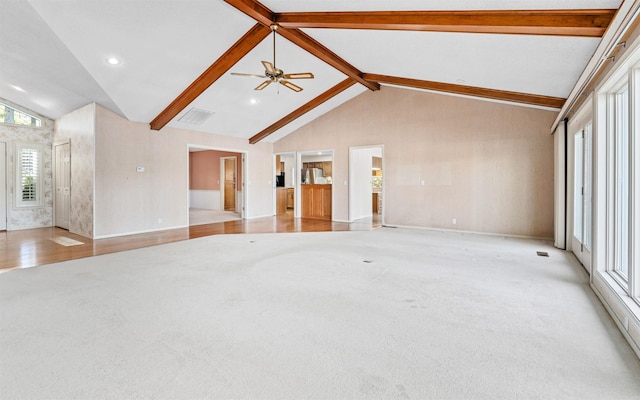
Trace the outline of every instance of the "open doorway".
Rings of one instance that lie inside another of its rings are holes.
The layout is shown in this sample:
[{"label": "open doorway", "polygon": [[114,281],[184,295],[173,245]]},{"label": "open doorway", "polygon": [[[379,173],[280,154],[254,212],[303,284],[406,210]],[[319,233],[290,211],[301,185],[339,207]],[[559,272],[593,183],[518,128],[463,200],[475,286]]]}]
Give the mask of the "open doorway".
[{"label": "open doorway", "polygon": [[188,213],[190,226],[223,222],[244,219],[245,201],[243,178],[245,153],[195,146],[189,146],[189,178]]},{"label": "open doorway", "polygon": [[350,176],[349,197],[349,218],[351,222],[355,222],[360,221],[370,223],[374,226],[382,226],[384,218],[383,155],[383,145],[355,147],[350,148],[349,159],[349,172]]},{"label": "open doorway", "polygon": [[297,201],[300,205],[296,211],[296,216],[304,218],[333,220],[333,192],[332,188],[333,180],[333,150],[318,150],[298,153],[299,158],[298,163],[300,170],[299,179],[300,189]]},{"label": "open doorway", "polygon": [[274,192],[275,215],[282,216],[293,218],[295,214],[296,202],[296,191],[298,187],[296,183],[296,160],[295,153],[282,153],[274,155],[274,169],[275,173],[274,186]]}]

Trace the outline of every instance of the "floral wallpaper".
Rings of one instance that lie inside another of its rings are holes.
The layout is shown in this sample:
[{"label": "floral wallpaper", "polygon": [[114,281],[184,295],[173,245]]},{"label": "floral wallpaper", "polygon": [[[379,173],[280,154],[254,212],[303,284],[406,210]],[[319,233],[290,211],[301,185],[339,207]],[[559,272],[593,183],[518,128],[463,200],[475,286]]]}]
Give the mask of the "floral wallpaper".
[{"label": "floral wallpaper", "polygon": [[[10,106],[36,116],[42,120],[42,127],[20,126],[0,123],[0,141],[6,142],[7,180],[7,230],[27,229],[52,226],[53,222],[53,195],[52,148],[54,121],[0,98],[0,101]],[[43,206],[37,207],[15,208],[15,177],[16,172],[15,151],[16,143],[35,144],[42,144],[43,154]]]},{"label": "floral wallpaper", "polygon": [[54,137],[55,143],[69,141],[71,153],[71,207],[69,231],[92,239],[94,235],[94,184],[95,162],[95,102],[85,106],[59,118],[56,122]]}]

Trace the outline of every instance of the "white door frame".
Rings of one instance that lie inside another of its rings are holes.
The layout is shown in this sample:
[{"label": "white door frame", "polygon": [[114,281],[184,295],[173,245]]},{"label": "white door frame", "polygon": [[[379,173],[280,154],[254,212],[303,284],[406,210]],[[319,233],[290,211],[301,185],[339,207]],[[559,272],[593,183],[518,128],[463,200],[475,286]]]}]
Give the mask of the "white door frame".
[{"label": "white door frame", "polygon": [[[302,157],[307,156],[315,156],[321,153],[321,155],[330,155],[332,164],[332,170],[335,171],[335,153],[333,149],[327,149],[323,150],[313,150],[298,152],[296,154],[296,171],[302,171],[303,165]],[[294,196],[294,218],[301,218],[302,206],[302,190],[301,186],[297,186],[301,190],[296,190]],[[334,189],[336,184],[334,172],[332,172],[332,196],[331,202],[332,206],[331,215],[331,221],[335,221],[335,191]],[[296,185],[301,185],[302,176],[296,176]],[[275,161],[274,164],[274,169],[273,173],[275,174]]]},{"label": "white door frame", "polygon": [[[279,153],[275,153],[272,155],[273,159],[272,163],[273,167],[272,175],[274,180],[273,181],[273,201],[273,215],[277,215],[276,192],[277,188],[275,179],[276,165],[276,156],[280,155],[281,156],[293,157],[294,160],[294,173],[293,173],[291,177],[293,185],[294,191],[294,217],[299,217],[299,213],[298,209],[297,204],[299,204],[298,193],[299,183],[297,177],[298,174],[295,171],[299,171],[301,168],[301,163],[299,168],[298,163],[299,158],[296,152],[283,152]],[[285,170],[285,188],[286,186],[286,177],[290,172]]]},{"label": "white door frame", "polygon": [[[187,153],[186,162],[187,179],[186,180],[186,208],[187,222],[186,226],[189,226],[188,220],[190,203],[189,194],[189,177],[189,155],[190,149],[197,149],[218,151],[223,152],[238,153],[241,157],[242,179],[242,186],[241,209],[240,211],[242,219],[246,219],[249,210],[248,205],[248,199],[249,197],[247,181],[248,174],[247,173],[249,160],[248,157],[248,152],[245,150],[232,149],[193,144],[187,144],[186,149]],[[224,204],[222,203],[221,208],[224,209]]]},{"label": "white door frame", "polygon": [[[57,172],[57,164],[56,147],[63,145],[69,145],[69,152],[71,158],[71,148],[70,139],[66,139],[66,140],[53,143],[52,160],[53,189],[53,208],[52,212],[53,220],[53,225],[55,228],[57,222],[56,215],[56,192],[57,184],[56,180]],[[69,209],[69,226],[66,228],[70,231],[71,227],[71,223],[70,219],[71,213]],[[69,188],[71,193],[71,181],[69,181]],[[69,208],[71,208],[71,204],[69,204]],[[71,173],[71,171],[68,172]]]},{"label": "white door frame", "polygon": [[[591,102],[586,102],[586,105],[582,107],[568,125],[567,161],[568,169],[567,180],[569,191],[567,201],[567,221],[570,233],[567,239],[567,249],[573,253],[587,271],[591,275],[593,238],[593,207],[591,207],[591,215],[586,215],[585,206],[587,201],[586,196],[590,186],[592,199],[593,197],[593,154],[591,158],[591,166],[587,166],[586,153],[589,145],[592,153],[593,127]],[[587,219],[591,219],[591,249],[584,243]],[[579,167],[576,160],[577,142],[576,138],[580,138],[582,145],[582,151],[580,157],[582,162]],[[580,218],[581,229],[582,233],[577,237],[575,230],[575,218]],[[580,216],[576,216],[576,201],[580,201],[582,212]],[[586,182],[586,174],[587,168],[591,168],[591,182]],[[580,168],[582,182],[576,182],[577,174],[577,168]],[[588,128],[591,132],[587,133]]]},{"label": "white door frame", "polygon": [[234,206],[234,212],[238,212],[237,185],[237,178],[238,174],[237,161],[237,156],[225,156],[220,158],[220,191],[221,211],[225,211],[225,190],[224,186],[225,176],[225,160],[229,159],[233,160],[234,168],[234,192],[235,190],[234,199],[235,197]]},{"label": "white door frame", "polygon": [[3,194],[0,198],[0,230],[7,230],[7,223],[8,211],[7,207],[8,201],[7,202],[8,194],[7,177],[6,154],[6,142],[0,142],[0,186],[3,190]]},{"label": "white door frame", "polygon": [[[355,190],[355,166],[352,161],[354,156],[355,151],[363,149],[381,149],[382,165],[382,170],[385,171],[384,144],[377,145],[355,146],[349,148],[349,222],[354,222],[354,206],[353,202],[355,198],[355,194],[353,192]],[[385,218],[385,192],[384,175],[381,194],[383,207],[382,206],[381,220],[381,224],[384,224]]]}]

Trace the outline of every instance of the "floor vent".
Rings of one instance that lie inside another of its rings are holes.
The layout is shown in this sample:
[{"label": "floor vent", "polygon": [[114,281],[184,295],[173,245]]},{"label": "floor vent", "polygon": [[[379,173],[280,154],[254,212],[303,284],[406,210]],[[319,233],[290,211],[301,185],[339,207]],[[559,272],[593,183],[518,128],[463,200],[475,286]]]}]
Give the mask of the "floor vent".
[{"label": "floor vent", "polygon": [[549,257],[549,256],[548,252],[537,251],[537,255],[543,257]]}]

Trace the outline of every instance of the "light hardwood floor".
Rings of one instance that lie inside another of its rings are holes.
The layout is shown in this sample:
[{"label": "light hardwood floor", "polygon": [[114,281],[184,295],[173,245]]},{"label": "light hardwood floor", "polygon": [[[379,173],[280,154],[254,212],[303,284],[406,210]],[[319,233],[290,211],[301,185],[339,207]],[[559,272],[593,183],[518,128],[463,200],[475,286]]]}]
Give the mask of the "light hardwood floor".
[{"label": "light hardwood floor", "polygon": [[[369,230],[381,226],[376,220],[359,221],[352,223],[337,222],[309,219],[295,219],[290,211],[282,216],[208,224],[156,232],[93,240],[74,234],[59,228],[42,228],[16,231],[0,232],[0,247],[3,251],[0,260],[0,271],[16,268],[22,268],[79,258],[122,251],[219,234],[270,233]],[[83,243],[78,245],[65,246],[53,241],[59,237],[72,239]]]}]

